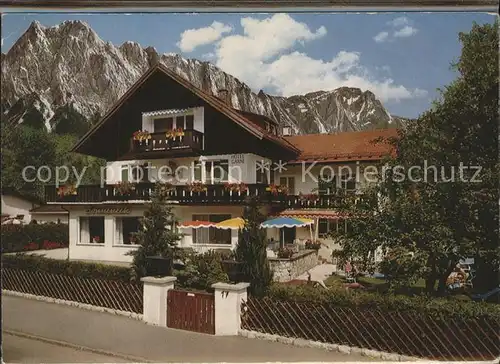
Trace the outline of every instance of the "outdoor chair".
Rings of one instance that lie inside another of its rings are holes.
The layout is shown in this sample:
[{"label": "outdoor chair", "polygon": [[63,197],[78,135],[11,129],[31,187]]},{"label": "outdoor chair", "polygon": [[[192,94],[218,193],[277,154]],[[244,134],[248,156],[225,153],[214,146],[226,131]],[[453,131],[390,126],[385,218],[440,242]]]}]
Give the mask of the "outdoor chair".
[{"label": "outdoor chair", "polygon": [[352,273],[354,272],[345,272],[345,278],[347,283],[356,283],[356,279],[354,274]]}]

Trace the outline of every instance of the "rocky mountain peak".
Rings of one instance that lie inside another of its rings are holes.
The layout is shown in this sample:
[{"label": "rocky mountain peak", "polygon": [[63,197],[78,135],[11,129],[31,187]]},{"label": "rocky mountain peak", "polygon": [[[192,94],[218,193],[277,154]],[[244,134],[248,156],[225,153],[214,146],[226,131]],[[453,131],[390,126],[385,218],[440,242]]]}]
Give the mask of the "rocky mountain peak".
[{"label": "rocky mountain peak", "polygon": [[60,115],[70,115],[88,122],[105,113],[122,94],[151,66],[160,62],[198,87],[215,95],[219,89],[229,90],[231,106],[242,110],[265,115],[276,120],[283,126],[290,126],[298,133],[327,133],[385,127],[399,125],[401,119],[391,116],[372,92],[350,87],[343,87],[329,91],[320,91],[290,97],[272,96],[261,90],[256,94],[244,83],[210,63],[192,59],[186,59],[177,54],[159,54],[155,48],[150,46],[145,48],[132,40],[117,46],[102,40],[87,23],[80,21],[66,21],[56,26],[46,27],[35,21],[2,58],[1,87],[2,94],[1,99],[2,108],[8,120],[13,123],[25,122],[29,119],[31,123],[53,130],[61,129],[58,124],[66,122]]}]

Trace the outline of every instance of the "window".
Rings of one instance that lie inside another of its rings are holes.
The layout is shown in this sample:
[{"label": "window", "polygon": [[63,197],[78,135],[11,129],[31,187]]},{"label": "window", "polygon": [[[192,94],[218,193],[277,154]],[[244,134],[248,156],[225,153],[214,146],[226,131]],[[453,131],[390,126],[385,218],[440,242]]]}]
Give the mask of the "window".
[{"label": "window", "polygon": [[193,130],[194,128],[194,116],[192,115],[186,115],[185,118],[185,129],[188,130]]},{"label": "window", "polygon": [[162,132],[173,129],[173,120],[172,116],[167,118],[162,118],[154,119],[154,132]]},{"label": "window", "polygon": [[346,220],[340,219],[333,220],[323,219],[319,219],[318,227],[318,231],[319,235],[323,237],[329,233],[345,234],[348,230],[348,225]]},{"label": "window", "polygon": [[127,165],[121,165],[121,182],[130,182],[134,183],[143,182],[149,182],[149,164],[145,163],[144,165],[135,165],[131,166]]},{"label": "window", "polygon": [[132,178],[131,182],[136,182],[134,183],[143,182],[148,182],[149,180],[149,167],[148,163],[146,163],[142,165],[135,165],[131,167],[132,174]]},{"label": "window", "polygon": [[184,118],[186,117],[182,116],[177,116],[176,119],[176,128],[180,128],[185,129]]},{"label": "window", "polygon": [[355,176],[347,175],[343,175],[340,179],[340,187],[345,190],[348,191],[354,191],[356,188],[356,180]]},{"label": "window", "polygon": [[280,177],[280,185],[283,185],[288,187],[289,193],[291,195],[295,194],[295,189],[294,191],[295,185],[295,177]]},{"label": "window", "polygon": [[336,176],[333,176],[328,173],[324,172],[323,175],[318,176],[318,193],[321,194],[332,194],[335,192],[337,179]]},{"label": "window", "polygon": [[284,229],[283,227],[283,237],[285,244],[292,244],[296,238],[296,229],[295,227],[289,228],[285,227]]},{"label": "window", "polygon": [[193,162],[193,175],[192,177],[194,181],[202,181],[202,162],[198,161],[194,161],[196,162]]},{"label": "window", "polygon": [[318,226],[318,233],[321,235],[326,235],[329,231],[329,221],[326,219],[319,219]]},{"label": "window", "polygon": [[213,171],[213,182],[216,183],[220,183],[227,182],[228,180],[229,168],[229,164],[228,160],[225,160],[221,161],[214,161],[212,165]]},{"label": "window", "polygon": [[[193,233],[192,234],[194,244],[231,244],[231,230],[227,230],[211,228],[200,228],[198,229],[192,229]],[[232,218],[230,214],[226,215],[227,214],[207,215],[209,214],[202,215],[193,215],[192,220],[195,221],[208,221],[216,223]]]},{"label": "window", "polygon": [[275,178],[274,174],[274,170],[270,167],[267,171],[263,168],[256,168],[256,183],[270,184],[274,183],[274,178]]},{"label": "window", "polygon": [[133,245],[137,243],[133,234],[141,230],[142,229],[142,225],[140,221],[140,217],[120,217],[115,219],[116,235],[116,239],[115,243],[118,244]]},{"label": "window", "polygon": [[127,165],[122,165],[121,168],[121,181],[124,182],[129,181],[129,166]]},{"label": "window", "polygon": [[80,217],[79,221],[80,223],[80,243],[85,244],[89,243],[100,244],[104,244],[104,216],[93,216],[91,217]]},{"label": "window", "polygon": [[205,179],[207,184],[218,183],[223,183],[228,181],[229,165],[228,160],[222,160],[218,161],[205,161]]}]

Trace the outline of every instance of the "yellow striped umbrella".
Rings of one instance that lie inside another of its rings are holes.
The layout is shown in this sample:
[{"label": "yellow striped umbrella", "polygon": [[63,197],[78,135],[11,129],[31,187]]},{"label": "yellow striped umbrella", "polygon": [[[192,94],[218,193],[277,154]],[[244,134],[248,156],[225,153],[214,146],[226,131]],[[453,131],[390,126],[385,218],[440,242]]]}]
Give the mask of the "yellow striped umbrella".
[{"label": "yellow striped umbrella", "polygon": [[240,217],[236,217],[231,219],[225,220],[216,224],[214,228],[236,230],[243,229],[245,223],[244,219]]}]

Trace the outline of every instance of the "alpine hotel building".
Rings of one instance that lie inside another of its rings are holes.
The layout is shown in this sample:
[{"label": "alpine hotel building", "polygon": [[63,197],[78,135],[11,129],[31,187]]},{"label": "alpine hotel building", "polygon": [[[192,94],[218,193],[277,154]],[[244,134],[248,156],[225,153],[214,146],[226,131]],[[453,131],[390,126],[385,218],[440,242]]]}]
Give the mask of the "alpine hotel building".
[{"label": "alpine hotel building", "polygon": [[[150,68],[116,103],[101,120],[89,130],[73,148],[74,152],[102,158],[107,161],[105,185],[82,185],[77,188],[46,186],[46,204],[59,205],[69,212],[69,259],[122,262],[129,262],[133,259],[126,252],[137,248],[131,234],[140,228],[139,218],[143,215],[156,180],[162,175],[163,179],[171,176],[172,189],[169,196],[180,225],[196,227],[196,221],[207,221],[215,223],[242,215],[244,197],[251,195],[261,197],[263,211],[268,217],[283,216],[314,219],[313,228],[285,228],[281,236],[279,229],[267,229],[268,237],[288,243],[307,240],[312,234],[324,244],[319,254],[328,259],[336,244],[323,236],[330,230],[345,231],[349,224],[336,212],[330,193],[332,188],[339,188],[354,192],[365,182],[362,178],[341,178],[337,172],[327,185],[309,176],[319,176],[322,167],[329,166],[329,170],[340,171],[342,166],[373,164],[392,151],[387,144],[373,143],[375,138],[396,136],[396,129],[341,133],[334,135],[321,134],[280,136],[277,123],[268,117],[238,110],[230,106],[227,93],[216,96],[198,88],[160,64]],[[234,249],[238,240],[238,231],[209,228],[185,228],[181,246],[202,252],[211,249]],[[126,181],[133,182],[134,190],[127,189]],[[303,179],[303,171],[315,163]]]}]

